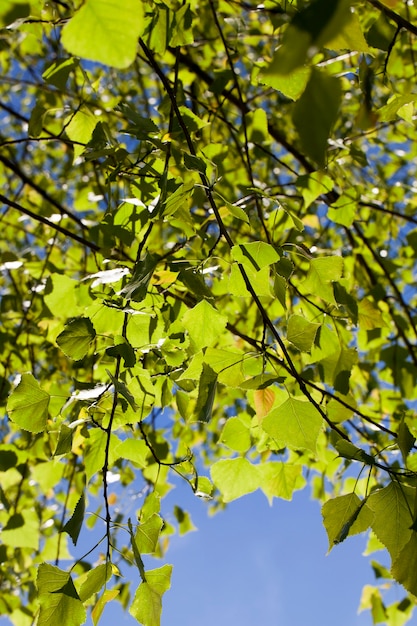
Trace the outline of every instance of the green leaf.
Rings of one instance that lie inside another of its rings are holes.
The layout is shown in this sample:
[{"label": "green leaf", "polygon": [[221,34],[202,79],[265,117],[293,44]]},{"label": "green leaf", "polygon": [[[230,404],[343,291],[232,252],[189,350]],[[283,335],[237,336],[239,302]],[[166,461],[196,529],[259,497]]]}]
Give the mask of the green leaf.
[{"label": "green leaf", "polygon": [[243,371],[243,357],[242,353],[234,350],[226,350],[208,347],[205,353],[204,358],[205,363],[209,365],[218,375],[218,381],[223,384],[233,387],[239,387],[245,378]]},{"label": "green leaf", "polygon": [[39,384],[31,374],[27,373],[22,375],[19,383],[10,396],[7,403],[7,411],[10,418],[16,425],[25,430],[33,433],[37,433],[45,431],[48,418],[48,410],[50,399],[49,394],[40,388]]},{"label": "green leaf", "polygon": [[309,80],[311,73],[311,67],[300,67],[287,74],[282,74],[281,69],[281,60],[282,54],[279,49],[274,55],[270,64],[260,72],[258,78],[260,83],[265,84],[280,92],[292,100],[298,100],[302,94]]},{"label": "green leaf", "polygon": [[137,465],[144,468],[147,466],[147,457],[149,453],[149,450],[144,440],[128,438],[123,441],[115,448],[115,452],[120,458],[132,461]]},{"label": "green leaf", "polygon": [[305,290],[309,293],[318,295],[324,300],[328,302],[335,303],[332,282],[339,280],[342,276],[344,266],[342,257],[338,256],[330,256],[328,257],[321,257],[312,259],[310,263],[310,267],[306,278],[302,284]]},{"label": "green leaf", "polygon": [[334,182],[324,171],[317,171],[310,174],[299,176],[296,183],[297,188],[301,193],[304,200],[304,205],[306,209],[319,197],[328,193],[331,192],[334,186]]},{"label": "green leaf", "polygon": [[305,481],[302,475],[302,469],[301,465],[293,465],[286,462],[281,462],[273,461],[264,463],[259,466],[260,480],[260,487],[268,499],[271,505],[274,497],[281,498],[287,500],[292,500],[293,493],[296,489],[300,489],[304,487]]},{"label": "green leaf", "polygon": [[372,522],[373,516],[369,509],[363,507],[366,501],[360,499],[355,493],[351,493],[328,500],[322,507],[323,522],[328,536],[330,551],[334,545],[340,543],[345,540],[347,536],[363,532],[367,529]]},{"label": "green leaf", "polygon": [[284,34],[282,44],[274,58],[276,66],[282,75],[289,74],[304,64],[317,50],[335,37],[344,27],[349,20],[351,15],[349,3],[343,0],[315,0],[297,12]]},{"label": "green leaf", "polygon": [[248,267],[253,270],[258,271],[265,267],[276,263],[280,258],[278,253],[273,246],[261,241],[237,245],[232,247],[232,258],[243,265]]},{"label": "green leaf", "polygon": [[84,151],[86,146],[91,139],[94,130],[98,122],[98,118],[91,113],[86,107],[81,107],[75,114],[71,115],[66,125],[66,133],[71,141],[75,142],[73,146],[74,150],[74,157],[75,159],[81,155]]},{"label": "green leaf", "polygon": [[162,609],[162,596],[170,587],[170,583],[172,571],[172,565],[165,565],[160,568],[146,571],[146,582],[141,583],[135,593],[134,599],[128,612],[143,626],[160,626],[160,621]]},{"label": "green leaf", "polygon": [[66,425],[67,424],[62,424],[60,428],[58,441],[55,449],[54,456],[58,456],[64,454],[66,454],[70,452],[72,448],[72,442],[73,438],[74,430]]},{"label": "green leaf", "polygon": [[294,107],[293,120],[303,148],[308,156],[322,168],[326,163],[328,139],[334,124],[337,118],[340,105],[342,92],[339,79],[314,70],[304,92]]},{"label": "green leaf", "polygon": [[325,44],[325,47],[331,50],[345,50],[369,53],[369,48],[363,33],[361,26],[360,21],[356,12],[352,12],[347,18],[341,30],[338,34]]},{"label": "green leaf", "polygon": [[310,351],[312,345],[314,341],[317,331],[320,326],[318,323],[313,323],[298,315],[293,315],[288,319],[287,334],[287,339],[297,347],[300,351]]},{"label": "green leaf", "polygon": [[170,41],[170,45],[173,47],[191,45],[194,41],[192,26],[192,14],[188,3],[185,3],[174,12],[174,22],[172,28],[172,35]]},{"label": "green leaf", "polygon": [[140,554],[150,554],[156,551],[158,541],[163,525],[163,519],[156,513],[147,518],[144,522],[139,524],[135,537],[136,544]]},{"label": "green leaf", "polygon": [[388,486],[378,490],[368,497],[367,505],[374,514],[374,519],[372,524],[372,528],[379,540],[383,543],[390,553],[393,563],[397,560],[403,548],[411,539],[411,537],[414,532],[410,530],[413,520],[413,515],[415,495],[415,489],[409,487],[393,481]]},{"label": "green leaf", "polygon": [[226,459],[218,461],[211,466],[211,477],[216,487],[220,490],[224,502],[229,502],[254,491],[260,487],[260,480],[259,467],[250,463],[246,458],[238,458],[234,459]]},{"label": "green leaf", "polygon": [[226,422],[221,434],[220,439],[221,443],[222,443],[231,449],[242,453],[247,451],[251,445],[250,424],[251,423],[241,417],[230,417]]},{"label": "green leaf", "polygon": [[203,367],[200,379],[199,381],[197,401],[195,409],[195,420],[202,422],[207,423],[211,420],[214,402],[217,386],[218,375],[207,363],[203,363]]},{"label": "green leaf", "polygon": [[397,557],[394,561],[392,567],[391,572],[394,578],[399,582],[413,595],[417,595],[417,570],[415,566],[417,555],[417,532],[413,531],[409,539],[408,540],[399,552]]},{"label": "green leaf", "polygon": [[82,584],[79,591],[79,596],[82,602],[86,601],[92,596],[100,591],[110,578],[112,574],[112,567],[111,563],[103,563],[87,572],[85,579]]},{"label": "green leaf", "polygon": [[8,26],[13,23],[17,20],[24,18],[30,15],[31,9],[30,3],[23,0],[2,0],[2,5],[0,8],[0,27],[4,27]]},{"label": "green leaf", "polygon": [[100,429],[95,429],[90,433],[85,454],[85,461],[86,481],[89,482],[93,475],[102,470],[104,463],[104,456],[106,445],[106,433]]},{"label": "green leaf", "polygon": [[107,603],[115,599],[120,593],[120,589],[106,589],[95,605],[91,613],[92,618],[94,626],[97,626],[98,624],[104,609]]},{"label": "green leaf", "polygon": [[46,69],[42,75],[42,77],[47,83],[51,84],[60,89],[65,89],[67,81],[71,72],[77,68],[78,64],[77,59],[71,58],[61,59],[55,61]]},{"label": "green leaf", "polygon": [[138,39],[143,32],[145,27],[143,6],[141,0],[126,0],[121,4],[115,0],[87,0],[64,27],[62,31],[62,44],[71,54],[118,68],[128,67],[135,60]]},{"label": "green leaf", "polygon": [[124,367],[129,368],[134,367],[136,363],[136,356],[134,350],[130,344],[124,337],[120,336],[114,336],[115,345],[112,346],[106,349],[106,355],[116,358],[119,357],[123,357]]},{"label": "green leaf", "polygon": [[22,548],[28,548],[35,550],[39,550],[40,529],[40,525],[38,516],[35,510],[24,510],[20,513],[16,513],[11,515],[4,526],[1,533],[2,539],[2,543],[15,549]]},{"label": "green leaf", "polygon": [[335,434],[333,438],[333,444],[336,449],[341,457],[346,459],[359,461],[371,466],[375,464],[374,458],[370,455],[350,442]]},{"label": "green leaf", "polygon": [[223,333],[227,323],[227,317],[221,314],[209,303],[204,299],[194,307],[186,311],[181,321],[190,336],[192,346],[197,351],[204,347],[215,345],[218,341],[219,336]]},{"label": "green leaf", "polygon": [[81,360],[87,353],[91,344],[96,336],[96,332],[89,318],[81,317],[70,320],[66,325],[64,329],[58,336],[56,340],[57,344],[66,355],[76,361]]},{"label": "green leaf", "polygon": [[132,277],[125,287],[121,290],[121,294],[127,299],[133,300],[140,303],[145,298],[149,283],[160,259],[159,255],[154,255],[147,253],[144,258],[136,264]]},{"label": "green leaf", "polygon": [[363,330],[372,330],[376,328],[382,328],[386,326],[386,324],[380,311],[369,299],[365,298],[360,300],[358,308],[358,315],[359,327]]},{"label": "green leaf", "polygon": [[405,464],[407,463],[407,458],[413,447],[416,440],[414,436],[411,433],[403,416],[398,429],[397,441]]},{"label": "green leaf", "polygon": [[84,622],[86,618],[86,611],[78,595],[71,577],[68,573],[61,570],[57,567],[43,563],[39,566],[36,584],[38,589],[39,597],[40,611],[37,623],[40,626],[56,626],[56,624],[65,624],[69,626],[78,626]]},{"label": "green leaf", "polygon": [[63,526],[62,531],[70,535],[74,545],[76,545],[78,540],[79,535],[83,525],[85,510],[85,497],[84,492],[78,501],[70,520]]},{"label": "green leaf", "polygon": [[271,411],[262,421],[262,429],[282,447],[287,446],[298,449],[306,449],[315,452],[318,437],[322,427],[322,420],[320,415],[316,409],[308,402],[303,401],[290,397],[281,405]]},{"label": "green leaf", "polygon": [[176,505],[174,508],[174,514],[176,519],[178,523],[178,527],[180,536],[192,531],[197,530],[193,524],[189,512],[185,511],[180,507]]}]

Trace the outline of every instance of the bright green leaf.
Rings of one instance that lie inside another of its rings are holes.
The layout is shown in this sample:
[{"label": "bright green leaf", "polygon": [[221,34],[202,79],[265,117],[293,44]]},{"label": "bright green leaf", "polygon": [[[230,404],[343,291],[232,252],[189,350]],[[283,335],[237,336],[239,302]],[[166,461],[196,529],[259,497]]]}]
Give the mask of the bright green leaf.
[{"label": "bright green leaf", "polygon": [[138,39],[145,27],[142,2],[138,0],[126,0],[121,4],[115,0],[87,0],[64,27],[62,33],[62,42],[64,46],[71,54],[118,68],[124,68],[130,65],[135,59]]},{"label": "bright green leaf", "polygon": [[84,602],[92,596],[100,591],[110,578],[112,574],[112,567],[110,563],[103,563],[86,573],[86,577],[81,586],[79,592],[79,596],[82,602]]},{"label": "bright green leaf", "polygon": [[78,626],[84,622],[86,618],[86,611],[78,595],[71,577],[68,573],[61,570],[57,567],[43,563],[38,567],[37,586],[39,594],[40,611],[37,623],[41,626],[56,626],[56,624],[68,624],[68,626]]},{"label": "bright green leaf", "polygon": [[372,524],[372,528],[379,540],[383,543],[390,553],[393,562],[398,559],[402,549],[411,539],[414,533],[409,529],[413,521],[412,514],[415,497],[415,490],[393,480],[388,486],[378,490],[371,494],[368,499],[367,504],[374,514],[374,520]]},{"label": "bright green leaf", "polygon": [[274,409],[266,416],[262,422],[262,429],[283,447],[288,446],[293,448],[306,449],[315,452],[316,448],[317,439],[322,427],[322,418],[316,409],[309,403],[291,397],[278,407]]},{"label": "bright green leaf", "polygon": [[205,300],[203,300],[191,309],[187,310],[182,319],[182,323],[187,331],[191,339],[191,343],[197,351],[206,346],[212,346],[216,344],[227,323],[227,317],[221,314],[209,303]]},{"label": "bright green leaf", "polygon": [[140,554],[150,554],[155,552],[160,534],[163,524],[163,519],[156,513],[155,513],[139,524],[135,537],[136,544]]},{"label": "bright green leaf", "polygon": [[56,340],[58,345],[65,354],[76,361],[81,360],[87,353],[90,346],[96,335],[96,332],[89,318],[81,317],[69,321],[65,326],[65,328],[58,336]]},{"label": "bright green leaf", "polygon": [[211,466],[211,477],[216,487],[220,490],[224,502],[229,502],[254,491],[260,487],[260,476],[258,466],[251,464],[246,458],[238,458],[234,459],[226,459],[218,461]]},{"label": "bright green leaf", "polygon": [[373,516],[369,509],[363,507],[365,500],[360,500],[356,493],[352,493],[328,500],[322,507],[323,523],[327,532],[329,543],[329,552],[334,545],[342,542],[347,536],[363,532],[368,528],[372,521]]},{"label": "bright green leaf", "polygon": [[287,500],[292,500],[293,493],[296,489],[300,489],[304,487],[305,481],[302,475],[302,469],[301,465],[292,465],[288,463],[272,461],[259,465],[260,481],[260,486],[271,504],[274,497],[281,498]]},{"label": "bright green leaf", "polygon": [[7,411],[10,418],[16,425],[25,430],[34,433],[43,432],[46,428],[48,417],[48,408],[50,400],[49,394],[40,388],[39,384],[31,374],[27,373],[22,375],[19,383],[10,396],[7,403]]},{"label": "bright green leaf", "polygon": [[160,621],[162,609],[162,596],[170,587],[170,583],[172,570],[172,566],[165,565],[160,568],[148,571],[146,571],[146,582],[142,582],[136,591],[132,604],[129,610],[130,614],[143,626],[160,626]]},{"label": "bright green leaf", "polygon": [[293,315],[288,319],[287,334],[287,339],[297,347],[300,351],[309,351],[314,341],[317,331],[321,324],[310,322],[301,316],[297,315]]},{"label": "bright green leaf", "polygon": [[220,441],[229,448],[238,452],[246,452],[249,448],[251,444],[251,438],[249,429],[250,425],[240,417],[230,417],[226,422],[220,437]]}]

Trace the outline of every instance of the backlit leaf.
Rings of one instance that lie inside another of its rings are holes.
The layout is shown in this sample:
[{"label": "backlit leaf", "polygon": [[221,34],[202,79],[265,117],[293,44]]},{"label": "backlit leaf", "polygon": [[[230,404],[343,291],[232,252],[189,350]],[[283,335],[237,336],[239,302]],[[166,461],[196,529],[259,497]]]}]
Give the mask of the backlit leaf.
[{"label": "backlit leaf", "polygon": [[374,514],[374,519],[372,524],[372,528],[378,538],[387,548],[394,563],[398,559],[402,549],[411,539],[415,534],[410,528],[413,522],[412,515],[415,497],[414,489],[393,481],[387,486],[371,494],[368,499],[367,504]]},{"label": "backlit leaf", "polygon": [[27,373],[22,375],[19,383],[10,396],[7,403],[7,411],[10,418],[17,425],[24,430],[35,433],[45,431],[48,418],[48,410],[50,399],[49,394],[40,388],[39,384],[31,374]]},{"label": "backlit leaf", "polygon": [[165,565],[160,568],[146,571],[146,582],[142,582],[137,589],[131,606],[129,612],[138,622],[144,626],[160,626],[160,621],[162,609],[162,596],[170,587],[170,583],[172,570],[172,566]]},{"label": "backlit leaf", "polygon": [[314,341],[317,331],[321,324],[310,322],[301,316],[297,315],[293,315],[288,319],[287,334],[288,340],[296,346],[300,351],[309,351]]},{"label": "backlit leaf", "polygon": [[125,68],[135,60],[138,38],[142,33],[145,27],[142,2],[138,0],[126,0],[121,4],[114,0],[87,0],[65,26],[62,33],[62,42],[64,46],[71,54],[95,61],[118,68]]},{"label": "backlit leaf", "polygon": [[300,465],[293,465],[286,463],[273,461],[264,463],[259,467],[261,478],[261,488],[272,505],[273,497],[281,498],[287,500],[292,500],[293,492],[297,489],[301,489],[305,483],[302,473],[302,469]]},{"label": "backlit leaf", "polygon": [[84,622],[86,618],[86,611],[78,595],[71,577],[68,573],[61,570],[57,567],[43,563],[39,566],[37,580],[37,586],[39,594],[40,611],[38,621],[39,626],[53,626],[58,623],[73,626],[78,626]]},{"label": "backlit leaf", "polygon": [[254,491],[259,488],[261,479],[258,466],[252,464],[245,458],[237,458],[235,459],[228,459],[217,461],[211,468],[211,477],[216,487],[220,490],[224,502],[229,502]]},{"label": "backlit leaf", "polygon": [[322,420],[317,410],[309,403],[291,397],[278,407],[274,409],[266,416],[262,422],[262,429],[276,441],[281,445],[290,447],[310,450],[315,452],[317,439],[322,427]]},{"label": "backlit leaf", "polygon": [[65,326],[65,328],[58,336],[56,340],[62,351],[69,357],[77,361],[82,359],[87,353],[92,342],[96,336],[96,332],[89,318],[81,317],[69,321]]}]

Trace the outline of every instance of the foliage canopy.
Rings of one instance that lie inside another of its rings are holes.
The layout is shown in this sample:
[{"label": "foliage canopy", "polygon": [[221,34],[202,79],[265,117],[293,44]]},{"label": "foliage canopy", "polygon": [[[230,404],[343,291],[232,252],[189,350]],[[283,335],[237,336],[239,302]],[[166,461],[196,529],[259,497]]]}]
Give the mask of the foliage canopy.
[{"label": "foliage canopy", "polygon": [[[0,451],[1,609],[16,625],[83,624],[89,606],[96,624],[107,602],[118,599],[143,626],[157,626],[172,571],[164,556],[173,527],[160,516],[160,505],[175,472],[214,509],[260,488],[268,499],[286,498],[309,483],[322,508],[330,548],[356,533],[369,532],[369,551],[388,549],[392,570],[373,564],[378,578],[403,584],[405,599],[387,607],[378,587],[366,587],[360,606],[371,609],[374,623],[401,624],[409,620],[417,593],[417,469],[415,400],[417,379],[416,260],[417,256],[415,103],[417,11],[413,3],[400,0],[267,0],[261,5],[244,0],[83,0],[3,0],[0,9],[1,346],[0,395],[3,408]],[[76,544],[83,525],[104,529],[101,544],[66,568],[69,538]],[[135,519],[127,519],[119,502],[132,482],[144,497]],[[128,583],[118,576],[121,562],[138,568],[142,583],[129,594]],[[174,510],[181,533],[193,527],[180,502]],[[164,558],[162,566],[146,570],[142,554]],[[88,504],[98,498],[102,507],[92,515]]]}]

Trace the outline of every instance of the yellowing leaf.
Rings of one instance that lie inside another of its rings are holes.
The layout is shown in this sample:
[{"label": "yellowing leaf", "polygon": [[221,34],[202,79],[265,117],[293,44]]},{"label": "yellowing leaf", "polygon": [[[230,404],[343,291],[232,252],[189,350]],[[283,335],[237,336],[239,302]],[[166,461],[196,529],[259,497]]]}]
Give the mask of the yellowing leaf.
[{"label": "yellowing leaf", "polygon": [[258,420],[262,420],[269,412],[273,405],[275,400],[275,396],[274,391],[269,387],[262,389],[258,389],[254,391],[254,402],[256,413]]},{"label": "yellowing leaf", "polygon": [[41,389],[38,383],[30,372],[22,375],[19,383],[8,399],[7,406],[7,411],[11,420],[24,430],[34,433],[45,431],[48,418],[48,410],[50,398],[48,393]]},{"label": "yellowing leaf", "polygon": [[143,8],[141,0],[124,0],[120,2],[116,0],[87,0],[64,27],[62,31],[62,42],[64,46],[71,54],[118,68],[128,67],[134,60],[136,55],[138,38],[143,32],[145,26]]}]

